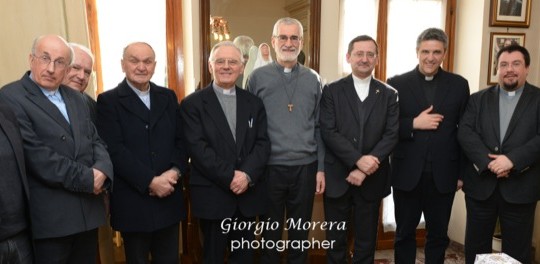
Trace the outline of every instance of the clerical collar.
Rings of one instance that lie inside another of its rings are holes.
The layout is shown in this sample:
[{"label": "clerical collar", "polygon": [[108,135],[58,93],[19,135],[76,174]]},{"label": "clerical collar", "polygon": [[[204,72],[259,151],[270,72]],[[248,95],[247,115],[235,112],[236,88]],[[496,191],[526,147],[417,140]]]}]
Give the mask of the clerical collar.
[{"label": "clerical collar", "polygon": [[501,94],[506,96],[509,97],[513,97],[517,95],[521,95],[521,94],[523,91],[524,86],[521,87],[513,91],[507,91],[503,89],[503,88],[499,86],[499,90]]},{"label": "clerical collar", "polygon": [[419,66],[417,66],[417,72],[422,79],[428,82],[433,81],[438,75],[440,71],[440,67],[439,70],[432,76],[427,76],[422,73],[419,69]]},{"label": "clerical collar", "polygon": [[219,86],[218,86],[214,81],[212,86],[215,92],[218,92],[225,95],[229,95],[232,96],[236,94],[236,89],[235,87],[227,89],[223,88]]},{"label": "clerical collar", "polygon": [[293,67],[294,68],[288,68],[284,67],[281,65],[276,61],[274,62],[275,64],[278,68],[279,69],[285,73],[290,73],[295,70],[295,68],[299,67],[297,62]]},{"label": "clerical collar", "polygon": [[148,89],[146,91],[142,91],[136,88],[135,87],[131,82],[130,84],[130,81],[126,79],[126,81],[129,87],[139,96],[144,96],[149,94],[150,90],[150,86],[151,87],[148,83]]}]

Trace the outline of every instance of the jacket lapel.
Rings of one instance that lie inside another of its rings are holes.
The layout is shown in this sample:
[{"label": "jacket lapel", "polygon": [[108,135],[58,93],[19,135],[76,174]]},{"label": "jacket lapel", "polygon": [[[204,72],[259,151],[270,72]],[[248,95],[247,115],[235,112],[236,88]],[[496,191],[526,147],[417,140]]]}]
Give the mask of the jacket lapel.
[{"label": "jacket lapel", "polygon": [[72,133],[70,126],[68,122],[57,107],[46,97],[38,86],[30,79],[28,75],[25,76],[28,78],[23,78],[23,85],[27,92],[27,96],[29,100],[33,102],[34,104],[40,108],[56,122],[61,126],[70,134]]},{"label": "jacket lapel", "polygon": [[163,115],[163,113],[167,108],[169,103],[166,96],[163,91],[160,90],[164,88],[159,88],[157,87],[152,84],[149,85],[151,85],[150,92],[151,107],[150,114],[150,126],[151,128],[156,125],[159,120]]},{"label": "jacket lapel", "polygon": [[131,89],[124,78],[124,81],[118,85],[118,89],[119,101],[124,107],[127,111],[131,112],[145,122],[149,124],[149,110],[140,99],[135,92],[131,90]]},{"label": "jacket lapel", "polygon": [[[74,156],[78,155],[80,144],[80,132],[81,122],[85,122],[88,120],[78,115],[81,113],[77,109],[77,107],[87,107],[87,105],[79,106],[76,105],[77,103],[71,95],[67,93],[64,89],[72,89],[68,87],[62,86],[59,88],[59,92],[61,92],[66,108],[70,121],[71,129],[75,145],[75,149]],[[81,94],[74,94],[79,96]]]},{"label": "jacket lapel", "polygon": [[498,86],[495,86],[489,89],[491,90],[487,92],[487,101],[488,99],[487,106],[487,111],[489,114],[492,124],[492,125],[497,142],[501,142],[500,137],[501,139],[500,132],[499,107],[499,106]]},{"label": "jacket lapel", "polygon": [[369,92],[368,96],[364,102],[364,108],[365,112],[364,116],[364,120],[368,120],[370,115],[376,104],[379,101],[380,97],[384,91],[381,91],[381,87],[378,84],[376,80],[372,77],[371,82],[370,80]]},{"label": "jacket lapel", "polygon": [[440,108],[443,104],[444,106],[444,101],[447,97],[448,94],[452,88],[449,84],[454,83],[448,80],[447,79],[448,75],[441,69],[439,69],[439,73],[437,77],[442,79],[437,83],[437,84],[434,101],[434,108],[433,112],[437,113],[440,112]]},{"label": "jacket lapel", "polygon": [[348,104],[351,109],[351,112],[356,120],[356,124],[361,122],[358,111],[358,102],[360,99],[357,94],[354,86],[354,82],[351,74],[345,79],[344,84],[344,90],[343,88],[344,95],[347,100]]},{"label": "jacket lapel", "polygon": [[215,93],[211,85],[201,92],[205,93],[203,95],[204,108],[208,113],[208,114],[213,121],[229,147],[231,147],[231,151],[236,151],[235,141],[233,137],[232,133],[230,129],[225,115],[223,111]]},{"label": "jacket lapel", "polygon": [[416,100],[421,110],[422,111],[428,108],[429,104],[426,98],[426,96],[422,88],[422,86],[420,82],[420,78],[418,75],[418,70],[416,70],[414,74],[410,76],[409,83],[411,83],[410,88],[411,88],[411,92]]},{"label": "jacket lapel", "polygon": [[235,88],[237,92],[236,91],[237,101],[237,111],[236,134],[236,145],[237,155],[241,154],[243,144],[248,131],[253,126],[254,118],[250,110],[247,106],[251,105],[248,98],[243,93],[239,92],[240,88]]}]

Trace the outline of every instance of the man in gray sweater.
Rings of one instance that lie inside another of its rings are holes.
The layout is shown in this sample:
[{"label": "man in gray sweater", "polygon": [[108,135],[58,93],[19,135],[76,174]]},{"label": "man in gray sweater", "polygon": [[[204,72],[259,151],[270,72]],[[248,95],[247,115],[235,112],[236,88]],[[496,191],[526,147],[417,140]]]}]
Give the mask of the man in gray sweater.
[{"label": "man in gray sweater", "polygon": [[[267,228],[262,235],[266,241],[279,241],[281,237],[285,211],[287,217],[285,226],[288,231],[288,239],[290,243],[300,243],[308,237],[309,229],[302,228],[303,224],[311,221],[312,210],[314,195],[323,193],[325,186],[323,164],[324,148],[319,131],[319,103],[322,90],[319,75],[312,70],[298,63],[297,58],[303,43],[303,27],[298,20],[291,18],[281,18],[275,23],[272,38],[272,44],[277,58],[276,62],[264,66],[253,71],[247,83],[247,89],[262,99],[266,108],[268,121],[268,132],[271,143],[271,153],[266,171],[266,178],[268,186],[268,202],[267,213],[261,220],[268,221],[268,226],[279,228]],[[288,247],[288,263],[305,263],[307,256],[307,250],[297,249]],[[276,248],[266,247],[263,252],[262,263],[279,263],[279,253]]]}]

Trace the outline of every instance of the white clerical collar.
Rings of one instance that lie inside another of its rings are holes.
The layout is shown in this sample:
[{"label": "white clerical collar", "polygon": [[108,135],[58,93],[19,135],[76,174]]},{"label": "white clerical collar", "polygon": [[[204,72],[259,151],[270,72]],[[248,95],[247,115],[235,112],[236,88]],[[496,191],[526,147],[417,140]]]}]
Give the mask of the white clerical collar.
[{"label": "white clerical collar", "polygon": [[215,91],[225,95],[229,95],[232,96],[236,94],[236,89],[235,87],[227,89],[223,88],[219,86],[214,82],[213,81],[213,86],[212,84],[214,91]]},{"label": "white clerical collar", "polygon": [[507,96],[508,97],[513,97],[522,93],[524,86],[521,87],[513,91],[507,91],[503,89],[503,88],[499,86],[499,89],[502,94]]}]

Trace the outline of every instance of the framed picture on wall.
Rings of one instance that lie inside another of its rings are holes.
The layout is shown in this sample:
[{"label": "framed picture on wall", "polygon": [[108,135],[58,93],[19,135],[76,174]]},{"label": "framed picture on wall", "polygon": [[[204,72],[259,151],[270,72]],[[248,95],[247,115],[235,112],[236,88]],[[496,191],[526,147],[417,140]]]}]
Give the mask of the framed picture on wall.
[{"label": "framed picture on wall", "polygon": [[488,82],[487,80],[488,85],[493,85],[497,83],[497,61],[496,56],[499,50],[503,47],[511,45],[518,45],[523,46],[525,42],[525,33],[503,33],[491,32],[490,37],[490,49],[488,73]]},{"label": "framed picture on wall", "polygon": [[532,0],[491,0],[490,26],[513,27],[529,27],[530,23],[531,4]]}]

